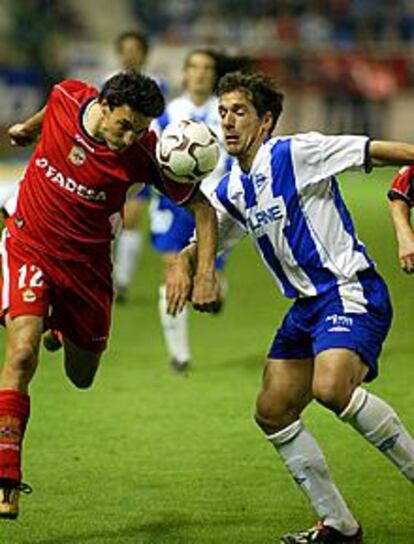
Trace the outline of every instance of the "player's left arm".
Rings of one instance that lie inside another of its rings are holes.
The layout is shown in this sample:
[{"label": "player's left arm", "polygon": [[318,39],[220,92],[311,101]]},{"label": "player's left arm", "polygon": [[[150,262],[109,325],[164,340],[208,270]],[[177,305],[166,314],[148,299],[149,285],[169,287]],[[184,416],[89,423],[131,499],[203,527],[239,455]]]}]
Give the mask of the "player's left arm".
[{"label": "player's left arm", "polygon": [[372,140],[369,142],[368,151],[369,159],[372,166],[386,166],[393,165],[397,166],[408,165],[414,165],[414,145],[409,143],[377,140]]},{"label": "player's left arm", "polygon": [[401,267],[403,271],[410,274],[414,272],[414,234],[411,222],[411,210],[410,206],[406,201],[399,199],[390,200],[391,214],[394,226],[398,244],[398,255]]},{"label": "player's left arm", "polygon": [[30,145],[35,142],[41,131],[41,129],[45,115],[46,110],[46,106],[22,123],[16,123],[9,128],[8,133],[11,145],[15,147],[19,146],[24,147]]}]

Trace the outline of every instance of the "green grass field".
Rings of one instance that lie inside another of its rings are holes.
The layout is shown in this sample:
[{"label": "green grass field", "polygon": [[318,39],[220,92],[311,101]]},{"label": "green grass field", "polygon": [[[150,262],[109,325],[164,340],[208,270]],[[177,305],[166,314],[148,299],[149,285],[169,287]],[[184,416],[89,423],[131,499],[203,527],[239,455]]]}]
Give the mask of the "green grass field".
[{"label": "green grass field", "polygon": [[[228,264],[229,296],[223,316],[191,315],[191,328],[194,368],[189,378],[170,372],[157,317],[157,292],[161,271],[157,257],[147,248],[129,304],[115,309],[111,343],[94,387],[89,392],[76,391],[64,378],[61,355],[42,353],[40,367],[32,388],[32,416],[25,446],[25,478],[34,487],[34,494],[22,500],[22,512],[18,521],[0,523],[0,544],[276,544],[281,533],[310,526],[316,518],[275,454],[253,423],[252,416],[265,353],[288,303],[282,298],[247,240],[235,250]],[[405,481],[389,463],[354,432],[321,407],[313,405],[305,412],[305,420],[323,447],[337,483],[366,530],[366,544],[412,544],[414,540],[414,487]],[[360,234],[390,286],[395,308],[394,324],[382,355],[380,378],[369,387],[392,403],[414,432],[414,335],[414,278],[404,276],[398,269],[395,244],[385,197],[390,171],[365,177],[357,175],[344,176],[342,187]]]}]

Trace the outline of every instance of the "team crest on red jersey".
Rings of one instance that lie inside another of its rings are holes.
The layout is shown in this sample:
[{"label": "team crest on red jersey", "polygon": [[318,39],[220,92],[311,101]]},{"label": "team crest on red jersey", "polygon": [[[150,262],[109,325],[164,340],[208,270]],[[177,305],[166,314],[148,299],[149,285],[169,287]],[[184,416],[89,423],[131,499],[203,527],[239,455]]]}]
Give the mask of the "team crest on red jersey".
[{"label": "team crest on red jersey", "polygon": [[85,162],[86,158],[86,153],[84,149],[80,146],[75,144],[72,148],[68,156],[69,160],[76,166],[80,166]]},{"label": "team crest on red jersey", "polygon": [[33,290],[30,289],[30,288],[26,288],[22,294],[23,301],[27,303],[30,303],[35,301],[37,297]]}]

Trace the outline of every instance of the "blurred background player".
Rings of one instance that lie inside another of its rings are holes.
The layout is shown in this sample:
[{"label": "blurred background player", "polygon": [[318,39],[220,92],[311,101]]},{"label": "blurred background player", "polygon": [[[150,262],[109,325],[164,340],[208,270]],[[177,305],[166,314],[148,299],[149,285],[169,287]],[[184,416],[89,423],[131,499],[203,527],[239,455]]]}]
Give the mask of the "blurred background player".
[{"label": "blurred background player", "polygon": [[[222,141],[222,133],[218,111],[218,99],[215,92],[219,78],[227,72],[237,66],[247,68],[249,64],[246,59],[228,57],[211,49],[199,48],[189,52],[184,61],[183,78],[184,92],[168,104],[163,115],[152,124],[159,133],[170,123],[188,119],[205,122]],[[178,254],[186,246],[194,230],[194,218],[189,212],[176,205],[171,199],[160,194],[152,193],[150,208],[150,225],[152,246],[161,256],[166,277]],[[171,365],[175,370],[182,371],[187,370],[191,358],[188,334],[188,314],[186,306],[180,314],[173,316],[167,313],[165,282],[159,287],[159,300],[158,304],[161,323]],[[207,193],[214,190],[218,182],[229,168],[231,161],[222,144],[219,162],[215,171],[202,182],[203,191]],[[222,273],[226,258],[222,256],[217,259],[216,265],[221,287],[221,300],[216,311],[220,310],[226,290],[226,283]]]},{"label": "blurred background player", "polygon": [[[126,300],[129,286],[141,256],[143,244],[142,226],[141,224],[144,213],[147,207],[148,189],[144,189],[142,193],[134,193],[128,200],[124,208],[123,227],[116,243],[115,254],[114,277],[116,292],[116,300],[122,302]],[[130,30],[120,34],[115,41],[115,50],[120,68],[126,70],[144,71],[149,52],[149,42],[147,37],[142,31]],[[153,76],[165,97],[167,93],[167,82],[160,75]]]},{"label": "blurred background player", "polygon": [[390,208],[398,245],[398,254],[400,265],[403,271],[410,274],[414,273],[414,233],[411,218],[411,210],[414,205],[414,166],[404,166],[398,173],[393,180],[388,196],[390,203]]}]

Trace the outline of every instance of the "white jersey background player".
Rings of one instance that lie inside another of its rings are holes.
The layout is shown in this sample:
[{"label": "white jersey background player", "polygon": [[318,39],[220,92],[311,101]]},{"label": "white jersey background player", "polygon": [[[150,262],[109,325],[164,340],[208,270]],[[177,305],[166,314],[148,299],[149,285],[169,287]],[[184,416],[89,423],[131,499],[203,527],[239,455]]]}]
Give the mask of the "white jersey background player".
[{"label": "white jersey background player", "polygon": [[[322,521],[310,530],[284,535],[280,540],[286,544],[323,543],[354,543],[362,541],[362,530],[332,480],[321,449],[300,418],[301,412],[314,399],[335,413],[341,421],[348,423],[396,465],[399,471],[414,484],[414,441],[393,409],[382,400],[361,387],[362,382],[374,379],[378,371],[377,361],[391,322],[392,311],[387,288],[355,232],[351,218],[341,197],[335,175],[350,168],[365,168],[368,172],[372,166],[414,164],[414,145],[371,140],[360,136],[328,136],[312,133],[280,138],[269,138],[282,110],[282,96],[271,81],[263,76],[234,73],[222,78],[219,87],[219,108],[227,151],[236,158],[230,173],[223,178],[210,198],[220,217],[220,237],[222,247],[228,248],[246,233],[252,238],[263,261],[283,294],[295,300],[277,332],[269,350],[262,387],[257,400],[256,421],[275,448],[300,489],[309,500]],[[195,248],[194,242],[182,252],[175,275],[182,278],[183,289],[168,310],[174,313],[180,310],[188,294],[188,277],[191,273]]]}]

